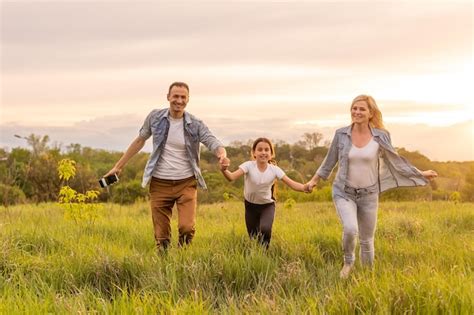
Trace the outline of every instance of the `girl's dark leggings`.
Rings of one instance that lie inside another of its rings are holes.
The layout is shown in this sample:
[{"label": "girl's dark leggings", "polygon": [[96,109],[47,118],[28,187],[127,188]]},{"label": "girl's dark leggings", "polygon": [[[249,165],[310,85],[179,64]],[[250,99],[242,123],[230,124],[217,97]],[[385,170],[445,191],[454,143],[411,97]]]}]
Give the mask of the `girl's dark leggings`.
[{"label": "girl's dark leggings", "polygon": [[268,248],[271,238],[272,227],[275,213],[275,204],[274,202],[266,204],[257,204],[251,203],[245,200],[245,218],[247,230],[250,238],[258,238],[259,242],[267,248]]}]

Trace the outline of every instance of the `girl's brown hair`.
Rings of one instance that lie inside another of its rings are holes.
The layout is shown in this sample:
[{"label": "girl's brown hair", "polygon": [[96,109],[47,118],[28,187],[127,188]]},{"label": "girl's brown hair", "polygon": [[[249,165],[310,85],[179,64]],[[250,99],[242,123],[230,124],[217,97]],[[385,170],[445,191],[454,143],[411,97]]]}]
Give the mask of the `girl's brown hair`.
[{"label": "girl's brown hair", "polygon": [[254,153],[258,144],[258,143],[262,142],[266,143],[270,146],[271,154],[271,159],[267,162],[274,165],[276,165],[275,156],[275,152],[274,147],[272,143],[269,139],[264,137],[260,137],[255,140],[252,146],[251,153],[251,158],[254,159]]}]

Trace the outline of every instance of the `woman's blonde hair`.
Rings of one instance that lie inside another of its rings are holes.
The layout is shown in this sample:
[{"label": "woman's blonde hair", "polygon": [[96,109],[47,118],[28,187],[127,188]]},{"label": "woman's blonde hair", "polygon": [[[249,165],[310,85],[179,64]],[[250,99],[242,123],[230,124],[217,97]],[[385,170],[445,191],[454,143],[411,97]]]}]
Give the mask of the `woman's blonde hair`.
[{"label": "woman's blonde hair", "polygon": [[373,97],[372,97],[368,95],[360,95],[353,99],[351,106],[351,110],[354,104],[359,101],[364,101],[367,103],[369,111],[372,116],[369,120],[369,124],[371,127],[386,130],[384,126],[383,121],[382,114],[377,105]]}]

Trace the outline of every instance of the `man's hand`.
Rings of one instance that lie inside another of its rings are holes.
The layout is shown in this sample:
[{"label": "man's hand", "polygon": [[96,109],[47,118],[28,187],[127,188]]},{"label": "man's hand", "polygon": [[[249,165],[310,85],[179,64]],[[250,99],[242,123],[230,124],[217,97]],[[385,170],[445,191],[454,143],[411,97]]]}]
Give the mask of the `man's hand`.
[{"label": "man's hand", "polygon": [[229,168],[230,163],[230,159],[226,158],[228,157],[223,157],[219,162],[220,166],[220,170],[223,171],[227,170],[228,166]]},{"label": "man's hand", "polygon": [[215,154],[220,164],[222,165],[224,161],[227,157],[225,148],[223,147],[219,147],[216,152]]},{"label": "man's hand", "polygon": [[220,155],[222,156],[218,156],[218,158],[219,164],[223,165],[222,164],[227,160],[228,161],[230,160],[225,156],[227,155]]},{"label": "man's hand", "polygon": [[113,168],[106,173],[103,177],[105,177],[115,174],[119,175],[121,171],[121,169],[115,166]]}]

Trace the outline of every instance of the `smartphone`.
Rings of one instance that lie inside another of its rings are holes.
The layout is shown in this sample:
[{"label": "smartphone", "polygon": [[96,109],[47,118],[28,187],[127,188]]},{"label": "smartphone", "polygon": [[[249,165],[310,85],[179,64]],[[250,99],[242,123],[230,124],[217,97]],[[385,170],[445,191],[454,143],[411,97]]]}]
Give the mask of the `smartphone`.
[{"label": "smartphone", "polygon": [[113,184],[119,181],[117,174],[114,174],[109,176],[101,178],[99,181],[100,186],[103,188]]}]

